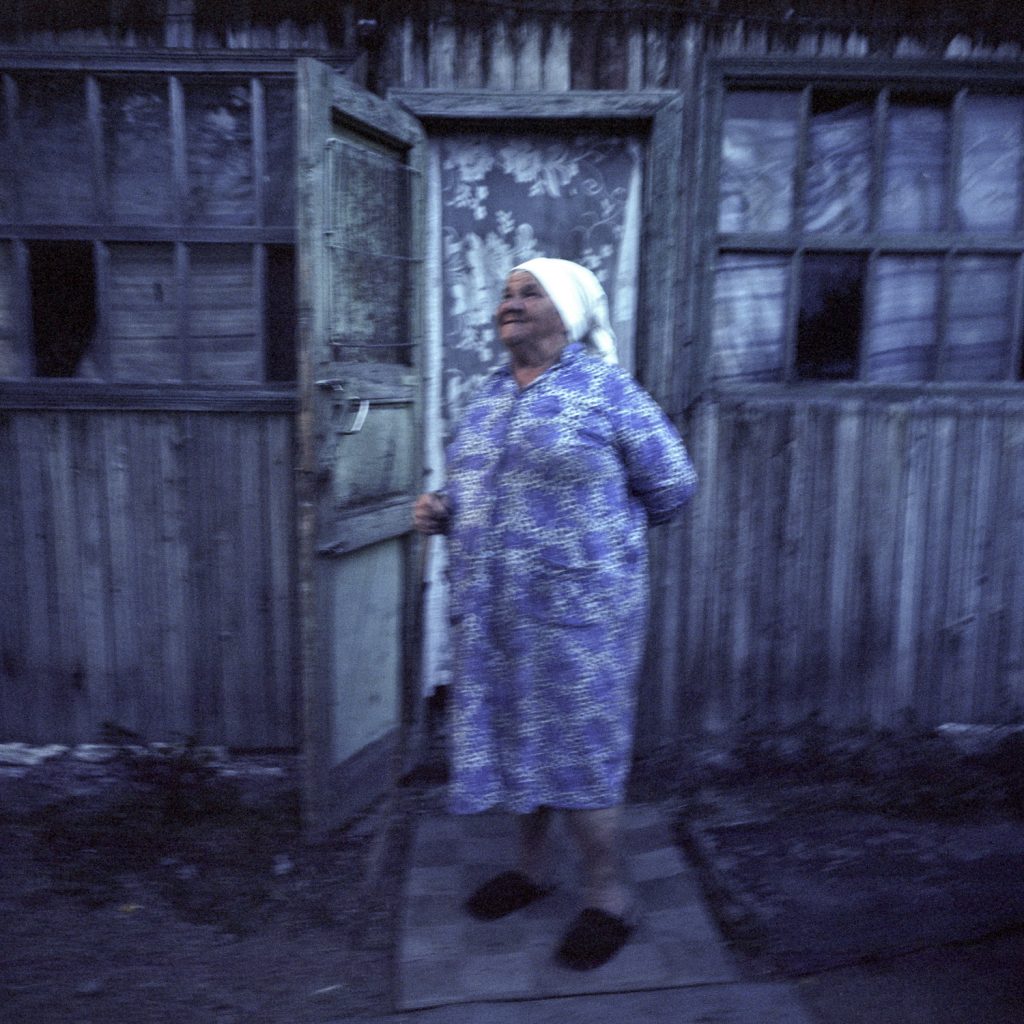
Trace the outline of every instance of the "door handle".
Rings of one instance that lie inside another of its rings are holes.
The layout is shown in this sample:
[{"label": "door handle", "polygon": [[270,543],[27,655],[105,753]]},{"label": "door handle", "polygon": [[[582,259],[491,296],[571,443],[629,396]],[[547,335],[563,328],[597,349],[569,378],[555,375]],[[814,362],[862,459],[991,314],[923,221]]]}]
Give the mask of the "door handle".
[{"label": "door handle", "polygon": [[360,432],[366,420],[370,406],[370,401],[366,399],[361,399],[353,398],[349,400],[353,403],[359,402],[358,408],[350,424],[346,427],[342,427],[338,432],[342,434],[355,434]]}]

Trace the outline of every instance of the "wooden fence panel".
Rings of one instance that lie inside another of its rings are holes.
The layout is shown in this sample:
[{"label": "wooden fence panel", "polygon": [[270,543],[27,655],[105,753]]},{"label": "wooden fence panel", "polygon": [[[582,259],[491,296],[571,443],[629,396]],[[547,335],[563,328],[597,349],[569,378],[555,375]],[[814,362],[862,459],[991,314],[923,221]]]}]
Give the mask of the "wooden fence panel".
[{"label": "wooden fence panel", "polygon": [[18,411],[0,417],[0,455],[6,468],[0,490],[0,561],[6,568],[0,589],[0,739],[40,742],[95,741],[105,720],[133,729],[148,739],[194,738],[244,748],[297,746],[295,708],[291,420],[287,415],[101,411]]},{"label": "wooden fence panel", "polygon": [[[684,517],[676,564],[660,561],[654,590],[679,607],[678,707],[700,709],[701,726],[720,729],[748,721],[765,724],[795,722],[813,713],[832,723],[892,726],[909,717],[928,725],[949,721],[1009,721],[1021,715],[1022,570],[1024,405],[992,399],[884,402],[867,397],[835,401],[747,397],[712,401],[698,409],[687,434],[701,477],[701,489]],[[664,728],[693,726],[682,719]]]}]

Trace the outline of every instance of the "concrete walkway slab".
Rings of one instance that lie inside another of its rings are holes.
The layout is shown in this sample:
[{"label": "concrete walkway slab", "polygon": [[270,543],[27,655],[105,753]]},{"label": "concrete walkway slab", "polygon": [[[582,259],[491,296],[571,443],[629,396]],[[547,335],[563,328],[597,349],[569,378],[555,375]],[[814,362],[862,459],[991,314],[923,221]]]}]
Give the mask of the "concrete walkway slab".
[{"label": "concrete walkway slab", "polygon": [[[695,876],[672,841],[665,818],[656,806],[640,805],[627,808],[624,837],[628,865],[640,900],[642,919],[637,931],[620,954],[601,969],[579,973],[559,966],[552,954],[579,907],[578,870],[572,845],[556,825],[554,862],[559,866],[558,890],[544,900],[496,922],[478,922],[461,908],[465,897],[482,881],[512,864],[516,847],[515,821],[509,815],[493,813],[467,817],[433,816],[420,820],[414,837],[398,952],[398,1010],[489,1004],[489,1012],[502,1013],[502,1001],[516,1001],[517,1012],[545,1013],[538,1001],[555,997],[565,1011],[571,1006],[564,997],[610,993],[616,994],[703,986],[679,998],[689,1003],[726,998],[724,985],[740,983],[738,971],[705,905]],[[476,1021],[478,1008],[467,1008],[457,1017],[446,1009],[445,1021]],[[513,1014],[508,1020],[534,1020]],[[651,995],[655,1003],[665,995]],[[776,1018],[752,1017],[765,1022]]]},{"label": "concrete walkway slab", "polygon": [[500,1003],[486,1002],[445,1006],[393,1016],[376,1024],[622,1024],[627,1021],[648,1024],[811,1024],[811,1020],[802,1007],[791,986],[779,983],[735,983],[687,987],[667,990],[595,995]]}]

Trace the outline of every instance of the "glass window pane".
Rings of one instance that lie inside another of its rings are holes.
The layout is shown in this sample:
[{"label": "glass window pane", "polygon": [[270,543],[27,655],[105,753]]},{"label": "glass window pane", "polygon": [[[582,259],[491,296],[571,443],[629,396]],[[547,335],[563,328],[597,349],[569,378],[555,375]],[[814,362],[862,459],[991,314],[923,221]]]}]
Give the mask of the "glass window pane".
[{"label": "glass window pane", "polygon": [[799,93],[762,91],[737,91],[726,96],[722,142],[718,225],[721,232],[748,231],[782,231],[791,227],[798,130]]},{"label": "glass window pane", "polygon": [[117,223],[170,224],[175,219],[171,175],[172,156],[167,81],[157,78],[134,77],[130,79],[108,79],[101,83],[106,170],[111,217]]},{"label": "glass window pane", "polygon": [[189,252],[189,342],[191,375],[194,380],[212,381],[255,382],[263,379],[263,354],[259,347],[257,332],[252,249],[248,246],[218,245],[191,245]]},{"label": "glass window pane", "polygon": [[953,380],[993,381],[1004,378],[1010,344],[1012,317],[1014,260],[1010,258],[968,256],[955,259],[952,269],[943,377]]},{"label": "glass window pane", "polygon": [[290,82],[269,81],[266,86],[267,179],[265,185],[265,223],[274,226],[294,226],[294,131],[294,85]]},{"label": "glass window pane", "polygon": [[911,101],[896,101],[890,106],[885,143],[881,223],[883,230],[898,231],[918,231],[935,230],[942,227],[943,202],[946,174],[946,157],[948,137],[948,111],[945,104]]},{"label": "glass window pane", "polygon": [[16,279],[17,268],[12,242],[2,241],[0,245],[0,377],[20,377],[26,375],[20,340],[20,325],[18,321],[16,298],[21,286]]},{"label": "glass window pane", "polygon": [[864,359],[866,380],[885,382],[913,382],[929,380],[933,376],[937,330],[940,258],[928,256],[895,257],[878,258],[873,277]]},{"label": "glass window pane", "polygon": [[1024,164],[1024,97],[968,96],[964,106],[962,141],[957,209],[960,226],[968,229],[1006,234],[1014,231],[1021,221],[1022,168]]},{"label": "glass window pane", "polygon": [[807,253],[802,261],[796,356],[796,375],[802,379],[854,379],[857,372],[857,360],[861,337],[863,306],[864,256],[849,254],[820,254]]},{"label": "glass window pane", "polygon": [[849,98],[815,94],[809,130],[804,226],[808,232],[862,232],[868,229],[870,208],[869,200],[872,160],[872,104],[864,100],[851,102]]},{"label": "glass window pane", "polygon": [[91,179],[90,147],[88,141],[84,78],[68,75],[22,76],[18,81],[18,117],[22,146],[20,158],[22,168],[32,171],[21,175],[24,219],[29,222],[52,223],[80,223],[93,221],[95,212]]},{"label": "glass window pane", "polygon": [[734,255],[722,255],[719,260],[715,274],[712,338],[712,377],[718,381],[779,381],[783,377],[785,313],[789,264],[789,257]]},{"label": "glass window pane", "polygon": [[188,177],[188,218],[190,222],[224,225],[250,225],[254,223],[252,170],[252,145],[250,93],[248,84],[202,81],[185,83],[186,142]]},{"label": "glass window pane", "polygon": [[181,345],[178,334],[177,292],[173,244],[119,244],[110,246],[106,322],[111,372],[114,379],[124,381],[174,381],[182,378]]},{"label": "glass window pane", "polygon": [[331,150],[333,189],[328,212],[333,229],[330,253],[332,314],[330,328],[336,359],[405,363],[410,358],[408,314],[411,278],[409,258],[410,250],[409,170],[397,154],[379,152],[338,138]]}]

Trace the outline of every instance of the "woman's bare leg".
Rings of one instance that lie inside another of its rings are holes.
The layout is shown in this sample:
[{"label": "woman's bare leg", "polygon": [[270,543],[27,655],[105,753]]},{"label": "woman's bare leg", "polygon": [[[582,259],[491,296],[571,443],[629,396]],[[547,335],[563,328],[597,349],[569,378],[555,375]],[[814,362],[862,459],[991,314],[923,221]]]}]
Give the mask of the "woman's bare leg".
[{"label": "woman's bare leg", "polygon": [[549,884],[550,866],[548,859],[548,847],[547,843],[552,817],[552,808],[543,806],[530,813],[519,815],[518,819],[520,838],[520,870],[535,883],[543,886]]},{"label": "woman's bare leg", "polygon": [[585,906],[596,908],[619,917],[627,916],[632,904],[632,892],[625,873],[621,848],[622,805],[612,807],[589,810],[575,810],[566,812],[570,827],[582,854],[584,872]]}]

